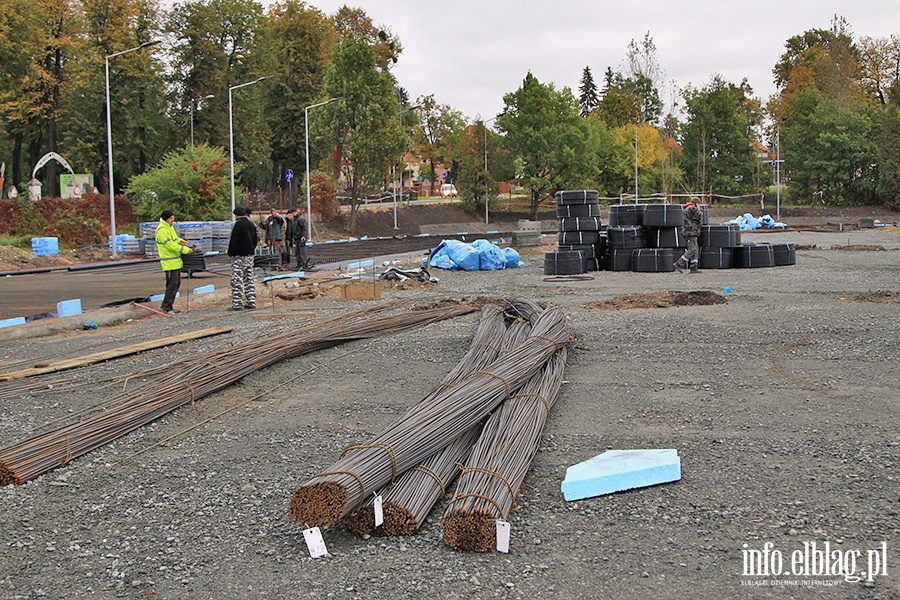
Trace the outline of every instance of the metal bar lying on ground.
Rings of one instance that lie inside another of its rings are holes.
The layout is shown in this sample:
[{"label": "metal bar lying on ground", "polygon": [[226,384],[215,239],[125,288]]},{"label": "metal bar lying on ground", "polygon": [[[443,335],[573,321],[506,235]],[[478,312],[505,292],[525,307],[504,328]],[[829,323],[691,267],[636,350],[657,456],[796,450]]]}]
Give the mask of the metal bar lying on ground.
[{"label": "metal bar lying on ground", "polygon": [[459,304],[411,311],[392,316],[376,316],[381,312],[409,304],[403,301],[384,304],[324,322],[318,322],[235,348],[228,348],[210,353],[202,353],[175,364],[163,371],[155,369],[142,388],[118,395],[102,412],[0,449],[0,485],[19,484],[29,481],[181,407],[227,387],[258,370],[284,360],[357,339],[365,339],[388,333],[395,333],[472,312],[473,308]]}]

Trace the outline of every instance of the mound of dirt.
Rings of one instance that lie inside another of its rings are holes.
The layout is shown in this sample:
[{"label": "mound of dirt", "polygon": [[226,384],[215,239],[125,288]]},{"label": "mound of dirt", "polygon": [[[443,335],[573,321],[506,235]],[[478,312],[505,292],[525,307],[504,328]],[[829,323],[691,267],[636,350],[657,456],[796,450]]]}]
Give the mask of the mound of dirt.
[{"label": "mound of dirt", "polygon": [[900,292],[881,290],[878,291],[863,293],[841,298],[839,299],[854,302],[865,302],[891,304],[900,304]]},{"label": "mound of dirt", "polygon": [[882,246],[876,245],[836,245],[831,248],[832,250],[855,251],[883,251],[886,249]]},{"label": "mound of dirt", "polygon": [[727,302],[723,296],[710,291],[692,291],[688,292],[663,290],[652,293],[637,293],[617,296],[608,300],[583,304],[581,308],[614,310],[652,308],[665,308],[679,306],[700,306],[722,304]]}]

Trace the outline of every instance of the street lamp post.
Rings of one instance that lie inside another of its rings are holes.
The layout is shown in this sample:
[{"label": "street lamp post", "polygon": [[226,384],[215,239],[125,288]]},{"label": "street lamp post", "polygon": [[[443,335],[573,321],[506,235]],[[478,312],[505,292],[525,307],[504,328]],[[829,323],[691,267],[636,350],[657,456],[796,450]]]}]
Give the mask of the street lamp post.
[{"label": "street lamp post", "polygon": [[116,232],[115,209],[115,195],[113,175],[112,141],[111,132],[111,111],[110,92],[109,59],[118,56],[135,51],[158,44],[162,40],[155,40],[142,43],[138,46],[119,52],[105,56],[106,112],[107,129],[108,163],[108,187],[110,207],[111,237],[111,254],[112,258],[116,258]]},{"label": "street lamp post", "polygon": [[307,237],[308,241],[312,242],[312,222],[311,203],[310,180],[309,138],[308,115],[309,109],[325,105],[338,100],[342,99],[342,97],[336,97],[328,100],[305,107],[304,111],[305,115],[305,151],[306,173],[307,218],[308,228]]},{"label": "street lamp post", "polygon": [[235,219],[234,213],[235,205],[234,159],[233,128],[232,95],[232,91],[236,89],[252,85],[274,77],[272,76],[264,76],[252,81],[229,87],[228,94],[229,131],[230,168],[230,183],[231,205],[231,218],[233,223]]},{"label": "street lamp post", "polygon": [[780,221],[780,211],[781,165],[782,161],[780,158],[780,123],[777,128],[776,137],[776,200],[776,221]]},{"label": "street lamp post", "polygon": [[[392,178],[393,207],[394,229],[398,229],[397,197],[397,189],[396,180]],[[403,124],[402,115],[403,113],[415,110],[421,107],[421,105],[417,105],[405,109],[401,109],[398,113],[398,118],[402,128]],[[402,196],[402,182],[403,174],[401,170],[400,185]]]},{"label": "street lamp post", "polygon": [[198,105],[201,101],[214,98],[214,95],[210,94],[210,95],[195,99],[192,99],[190,105],[190,142],[192,147],[194,144],[194,109],[195,105]]},{"label": "street lamp post", "polygon": [[487,123],[495,120],[499,117],[494,117],[483,122],[484,146],[484,165],[486,181],[485,206],[485,224],[489,224],[489,190],[490,184],[487,177],[488,169],[487,137]]}]

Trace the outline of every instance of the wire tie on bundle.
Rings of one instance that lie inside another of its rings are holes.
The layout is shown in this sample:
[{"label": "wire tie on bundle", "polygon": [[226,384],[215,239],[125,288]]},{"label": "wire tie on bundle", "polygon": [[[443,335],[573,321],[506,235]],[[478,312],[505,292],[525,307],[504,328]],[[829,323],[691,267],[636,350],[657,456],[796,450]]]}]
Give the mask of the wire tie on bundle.
[{"label": "wire tie on bundle", "polygon": [[494,373],[487,371],[472,371],[468,377],[476,375],[486,375],[495,378],[499,380],[505,385],[506,389],[506,399],[509,399],[511,396],[511,387],[509,381],[503,377]]},{"label": "wire tie on bundle", "polygon": [[515,398],[523,398],[530,397],[539,399],[542,402],[547,413],[549,416],[550,409],[549,405],[546,399],[542,396],[538,394],[528,393],[518,393]]},{"label": "wire tie on bundle", "polygon": [[363,482],[360,476],[354,472],[350,471],[331,471],[329,472],[325,472],[314,475],[309,479],[334,475],[338,475],[342,474],[349,475],[355,478],[360,486],[361,490],[361,498],[365,500],[366,494],[365,487]]},{"label": "wire tie on bundle", "polygon": [[395,454],[391,446],[387,444],[382,444],[351,444],[346,447],[342,453],[340,458],[344,458],[348,451],[353,450],[378,448],[386,451],[388,454],[391,461],[392,474],[390,484],[393,485],[397,475],[397,463]]},{"label": "wire tie on bundle", "polygon": [[433,478],[440,488],[442,497],[447,494],[444,484],[438,475],[434,471],[423,465],[419,465],[412,470],[419,471],[424,473],[428,475]]},{"label": "wire tie on bundle", "polygon": [[498,515],[498,519],[504,519],[502,510],[498,504],[492,499],[483,495],[474,493],[470,493],[468,494],[456,495],[450,500],[450,504],[454,503],[458,501],[463,500],[470,497],[477,498],[486,501],[494,506],[496,510]]},{"label": "wire tie on bundle", "polygon": [[469,467],[460,465],[462,472],[461,476],[468,472],[477,472],[498,478],[506,485],[510,493],[511,500],[514,500],[516,495],[510,483],[500,473],[480,467]]},{"label": "wire tie on bundle", "polygon": [[543,340],[549,343],[558,349],[560,346],[557,341],[547,337],[540,335],[534,335],[530,336],[530,337]]}]

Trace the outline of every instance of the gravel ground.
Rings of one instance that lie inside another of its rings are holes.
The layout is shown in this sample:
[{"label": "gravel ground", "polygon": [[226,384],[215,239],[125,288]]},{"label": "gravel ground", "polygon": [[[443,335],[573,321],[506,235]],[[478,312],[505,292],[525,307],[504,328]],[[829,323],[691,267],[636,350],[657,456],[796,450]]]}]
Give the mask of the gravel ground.
[{"label": "gravel ground", "polygon": [[[896,351],[900,330],[898,304],[850,301],[851,294],[900,290],[900,232],[888,229],[837,233],[788,232],[745,237],[745,241],[790,241],[800,245],[795,266],[761,269],[705,270],[699,274],[596,273],[592,281],[545,281],[540,255],[525,256],[526,267],[502,272],[438,272],[438,287],[387,293],[387,299],[519,295],[560,304],[576,329],[564,385],[513,515],[510,553],[457,553],[440,540],[441,502],[415,537],[359,539],[341,522],[323,532],[330,556],[309,559],[300,526],[288,518],[287,505],[296,486],[334,462],[347,444],[366,440],[427,394],[466,352],[479,316],[473,314],[407,333],[352,343],[277,364],[25,485],[0,488],[5,530],[0,550],[0,598],[417,598],[900,598],[900,482],[900,398]],[[178,315],[0,345],[3,370],[212,326],[233,325],[234,334],[186,343],[54,376],[51,389],[0,401],[0,446],[112,395],[111,379],[295,326],[298,320],[252,318],[209,305]],[[609,449],[674,448],[680,453],[683,476],[679,482],[567,503],[559,491],[567,467]],[[744,576],[744,552],[769,547],[790,570],[792,553],[813,542],[844,558],[861,551],[854,575],[868,570],[867,551],[886,548],[888,574],[854,583],[839,575]],[[586,310],[581,305],[621,294],[667,290],[711,290],[727,296],[727,304],[644,310]],[[296,302],[296,309],[334,316],[367,305],[322,298]],[[882,246],[886,251],[832,250],[848,244]]]}]

